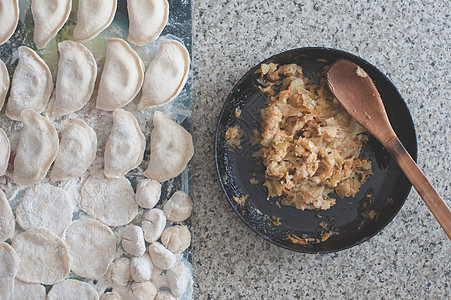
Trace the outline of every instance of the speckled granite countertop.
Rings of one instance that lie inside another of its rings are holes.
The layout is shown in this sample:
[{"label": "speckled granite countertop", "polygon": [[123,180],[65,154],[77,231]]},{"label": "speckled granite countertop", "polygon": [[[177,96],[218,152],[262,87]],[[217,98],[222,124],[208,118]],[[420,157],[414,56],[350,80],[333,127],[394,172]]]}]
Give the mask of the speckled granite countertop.
[{"label": "speckled granite countertop", "polygon": [[246,226],[233,211],[221,191],[215,171],[213,138],[218,115],[227,95],[237,80],[252,66],[272,55],[287,49],[306,46],[323,46],[341,49],[360,56],[376,66],[392,80],[406,101],[414,119],[418,137],[419,165],[444,199],[451,205],[450,177],[451,171],[451,103],[450,82],[451,33],[450,20],[451,2],[442,0],[436,1],[312,1],[289,0],[258,1],[211,0],[193,2],[194,36],[193,62],[194,68],[194,133],[196,152],[194,159],[194,179],[195,213],[193,219],[194,243],[195,299],[407,299],[449,299],[451,292],[451,243],[415,191],[411,191],[406,203],[397,216],[383,231],[367,242],[353,248],[333,254],[321,255],[300,254],[279,248],[262,239]]}]

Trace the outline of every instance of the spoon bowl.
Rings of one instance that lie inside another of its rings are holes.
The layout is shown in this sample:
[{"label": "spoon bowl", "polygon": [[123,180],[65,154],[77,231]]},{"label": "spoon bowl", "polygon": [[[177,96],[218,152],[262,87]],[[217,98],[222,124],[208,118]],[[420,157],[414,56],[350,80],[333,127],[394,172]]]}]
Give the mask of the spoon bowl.
[{"label": "spoon bowl", "polygon": [[394,131],[389,121],[380,95],[372,80],[361,67],[348,60],[342,59],[335,62],[328,71],[327,76],[327,81],[330,89],[341,104],[350,115],[355,120],[366,129],[382,143],[396,161],[442,227],[451,240],[451,211],[429,182],[406,150]]}]

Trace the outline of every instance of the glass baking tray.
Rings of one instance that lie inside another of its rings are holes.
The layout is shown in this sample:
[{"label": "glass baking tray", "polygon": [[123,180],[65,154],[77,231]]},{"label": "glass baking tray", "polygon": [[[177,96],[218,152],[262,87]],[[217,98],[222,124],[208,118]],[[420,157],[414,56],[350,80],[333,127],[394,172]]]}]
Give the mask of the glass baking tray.
[{"label": "glass baking tray", "polygon": [[[95,97],[106,54],[107,40],[115,37],[127,40],[129,21],[126,0],[118,0],[118,5],[115,17],[111,25],[96,37],[83,44],[93,53],[98,65],[98,73],[95,90],[92,97],[85,107],[79,111],[57,119],[50,119],[55,128],[60,131],[63,121],[69,118],[81,118],[96,131],[98,140],[98,147],[96,160],[81,177],[59,182],[55,184],[69,192],[77,208],[73,216],[73,220],[87,218],[86,214],[79,210],[77,205],[80,199],[79,190],[86,178],[96,170],[103,168],[103,155],[106,141],[108,137],[112,123],[112,113],[95,109]],[[78,0],[73,0],[73,8],[68,21],[55,37],[48,44],[44,49],[37,51],[33,41],[33,20],[31,10],[31,0],[19,0],[20,16],[16,31],[6,43],[0,46],[0,57],[6,64],[11,80],[18,61],[18,47],[24,45],[33,49],[45,60],[51,71],[55,83],[57,75],[58,55],[57,44],[64,40],[72,40],[72,34],[76,21],[76,9],[78,5]],[[149,158],[150,133],[152,129],[152,117],[155,110],[159,110],[191,132],[192,128],[192,67],[190,67],[189,77],[184,88],[177,98],[171,102],[158,108],[148,109],[141,112],[137,108],[141,93],[130,103],[123,108],[133,113],[146,137],[146,150],[143,161],[139,167],[129,172],[126,176],[135,188],[138,181],[144,178],[143,172],[147,166]],[[169,0],[169,20],[160,37],[155,41],[143,47],[132,46],[139,55],[147,67],[158,49],[160,42],[165,39],[175,39],[181,41],[192,55],[192,25],[191,0]],[[0,187],[5,193],[14,211],[22,197],[26,188],[19,186],[12,181],[13,164],[20,130],[22,126],[21,122],[13,121],[6,117],[3,108],[0,114],[0,126],[7,134],[11,143],[11,154],[8,168],[6,174],[0,177]],[[162,192],[160,201],[156,207],[162,207],[163,203],[177,190],[183,190],[192,197],[190,163],[187,168],[177,177],[162,184]],[[71,272],[68,278],[75,278],[89,282],[95,286],[99,293],[103,293],[108,284],[81,278]],[[184,264],[192,271],[192,244],[180,257]],[[187,290],[181,299],[193,299],[193,281],[191,280]],[[138,215],[132,223],[140,224],[145,210],[140,208]],[[116,235],[120,237],[123,227],[112,228]],[[118,257],[123,253],[120,243],[118,243]],[[191,218],[183,223],[191,229]],[[23,230],[16,224],[16,234]],[[49,183],[48,176],[42,182]],[[164,271],[162,277],[162,285],[164,285]],[[166,290],[163,286],[160,290]],[[5,102],[5,107],[9,94]]]}]

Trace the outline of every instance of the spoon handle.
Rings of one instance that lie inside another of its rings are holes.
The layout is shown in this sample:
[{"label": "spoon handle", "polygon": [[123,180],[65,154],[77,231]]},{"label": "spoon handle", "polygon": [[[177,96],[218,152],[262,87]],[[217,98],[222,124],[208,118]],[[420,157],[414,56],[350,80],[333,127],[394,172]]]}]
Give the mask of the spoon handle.
[{"label": "spoon handle", "polygon": [[396,161],[419,194],[431,211],[447,235],[451,240],[451,210],[439,195],[429,182],[397,137],[395,137],[387,143],[386,147],[392,156]]}]

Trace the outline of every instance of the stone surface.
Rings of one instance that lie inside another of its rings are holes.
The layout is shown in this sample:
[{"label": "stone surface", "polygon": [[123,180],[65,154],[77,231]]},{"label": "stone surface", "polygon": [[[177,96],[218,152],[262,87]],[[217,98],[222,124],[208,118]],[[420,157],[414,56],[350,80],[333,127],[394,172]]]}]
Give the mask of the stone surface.
[{"label": "stone surface", "polygon": [[195,153],[193,161],[194,191],[194,211],[193,218],[195,299],[415,299],[447,299],[451,293],[450,275],[451,271],[451,243],[416,192],[412,190],[404,206],[396,218],[379,234],[359,246],[333,254],[315,255],[300,254],[279,248],[260,238],[241,221],[227,202],[221,190],[215,173],[213,137],[218,116],[227,95],[235,84],[248,69],[269,56],[288,49],[306,46],[323,46],[341,49],[360,56],[376,66],[390,78],[406,101],[414,119],[418,137],[419,165],[444,199],[451,205],[450,181],[451,103],[449,58],[451,57],[449,12],[451,7],[450,1],[335,1],[257,1],[211,0],[193,2],[194,129]]}]

